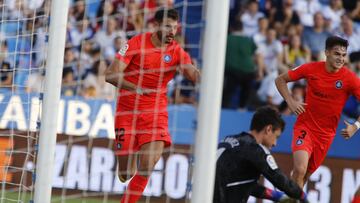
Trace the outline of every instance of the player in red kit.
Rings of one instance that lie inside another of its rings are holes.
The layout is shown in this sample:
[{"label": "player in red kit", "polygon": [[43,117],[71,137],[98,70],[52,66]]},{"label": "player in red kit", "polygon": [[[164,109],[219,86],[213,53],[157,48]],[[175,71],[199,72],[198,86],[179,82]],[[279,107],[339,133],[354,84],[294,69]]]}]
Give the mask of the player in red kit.
[{"label": "player in red kit", "polygon": [[194,82],[198,80],[200,74],[197,68],[192,65],[190,57],[174,39],[178,26],[178,14],[176,10],[172,9],[160,10],[155,14],[156,30],[152,33],[145,33],[135,36],[128,41],[116,55],[114,61],[106,71],[106,81],[119,88],[119,93],[115,118],[115,152],[118,162],[118,171],[120,180],[124,182],[132,177],[121,201],[131,203],[136,202],[141,196],[150,175],[155,165],[160,158],[165,148],[171,146],[171,139],[168,128],[167,95],[167,84],[174,76],[177,70],[183,73],[185,77]]},{"label": "player in red kit", "polygon": [[[349,96],[353,95],[360,100],[360,81],[354,73],[344,66],[346,57],[348,41],[336,36],[332,36],[327,38],[325,47],[326,61],[309,63],[302,65],[279,76],[275,81],[277,88],[293,112],[298,116],[294,127],[292,145],[294,167],[292,177],[302,188],[311,174],[321,165],[334,138],[342,110]],[[292,98],[288,89],[286,83],[292,81],[296,81],[303,78],[307,80],[306,98],[305,103],[298,102]],[[341,131],[342,136],[346,139],[350,138],[357,131],[360,126],[360,117],[353,125],[345,121],[346,128]]]}]

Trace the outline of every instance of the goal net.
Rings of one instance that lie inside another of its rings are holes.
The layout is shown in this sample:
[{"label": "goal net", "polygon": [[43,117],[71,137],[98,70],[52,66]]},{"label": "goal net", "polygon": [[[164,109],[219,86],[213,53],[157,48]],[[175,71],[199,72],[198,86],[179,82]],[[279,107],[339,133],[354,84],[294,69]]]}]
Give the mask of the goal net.
[{"label": "goal net", "polygon": [[1,185],[0,202],[25,202],[24,199],[32,200],[34,182],[36,173],[35,164],[36,150],[38,135],[38,130],[41,123],[39,118],[42,95],[45,62],[47,50],[49,7],[51,2],[35,1],[1,1],[0,6],[0,14],[1,18],[0,25],[0,113],[0,175]]},{"label": "goal net", "polygon": [[[105,81],[104,71],[114,59],[115,55],[130,38],[141,33],[154,31],[154,12],[163,7],[175,8],[180,14],[179,28],[175,40],[191,55],[192,63],[201,68],[201,37],[204,26],[203,10],[205,6],[203,0],[72,0],[70,4],[67,29],[60,105],[53,108],[58,108],[57,139],[52,189],[52,202],[118,202],[127,185],[120,182],[117,176],[117,161],[113,151],[114,139],[114,116],[118,91]],[[5,0],[0,3],[1,19],[0,34],[1,50],[0,55],[1,75],[0,92],[0,172],[1,185],[0,202],[32,202],[36,177],[36,161],[41,120],[41,102],[43,98],[44,87],[43,83],[45,72],[48,41],[48,27],[50,19],[50,0],[25,1],[21,0]],[[167,86],[167,95],[169,120],[168,124],[173,143],[165,152],[155,167],[144,193],[141,202],[189,202],[191,194],[194,139],[196,124],[196,110],[199,96],[197,86],[184,78],[181,74],[176,74]],[[164,67],[158,67],[161,71]]]}]

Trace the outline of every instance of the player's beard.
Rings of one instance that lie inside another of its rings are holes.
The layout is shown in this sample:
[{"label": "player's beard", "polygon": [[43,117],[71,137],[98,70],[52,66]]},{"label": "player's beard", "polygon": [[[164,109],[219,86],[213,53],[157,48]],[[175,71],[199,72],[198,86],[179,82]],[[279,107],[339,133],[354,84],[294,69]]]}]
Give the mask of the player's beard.
[{"label": "player's beard", "polygon": [[174,35],[171,34],[163,36],[163,35],[162,31],[158,31],[157,34],[158,39],[163,43],[167,44],[171,43],[174,38]]}]

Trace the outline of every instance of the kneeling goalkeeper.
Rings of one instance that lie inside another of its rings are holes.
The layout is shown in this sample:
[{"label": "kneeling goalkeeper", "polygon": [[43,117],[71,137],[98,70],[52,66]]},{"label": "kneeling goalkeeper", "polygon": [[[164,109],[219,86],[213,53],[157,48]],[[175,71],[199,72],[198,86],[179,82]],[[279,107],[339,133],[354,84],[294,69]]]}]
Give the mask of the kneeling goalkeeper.
[{"label": "kneeling goalkeeper", "polygon": [[[277,140],[284,129],[285,123],[278,112],[270,107],[262,107],[257,110],[253,116],[249,132],[243,132],[237,135],[227,137],[219,144],[217,154],[217,160],[214,199],[214,203],[246,203],[250,195],[263,199],[268,199],[277,202],[287,199],[290,197],[301,201],[302,202],[307,202],[306,195],[298,185],[284,175],[277,165],[269,150],[276,145]],[[272,190],[263,186],[258,183],[261,174],[266,178],[277,188],[284,192]]]}]

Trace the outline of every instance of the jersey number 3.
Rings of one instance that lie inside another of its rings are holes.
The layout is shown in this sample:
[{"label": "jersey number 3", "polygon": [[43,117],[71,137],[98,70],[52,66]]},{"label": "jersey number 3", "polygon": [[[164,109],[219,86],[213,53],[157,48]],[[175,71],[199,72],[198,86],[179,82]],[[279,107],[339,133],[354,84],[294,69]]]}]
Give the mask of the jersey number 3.
[{"label": "jersey number 3", "polygon": [[300,133],[302,134],[298,136],[298,139],[304,139],[307,133],[305,130],[301,130]]}]

